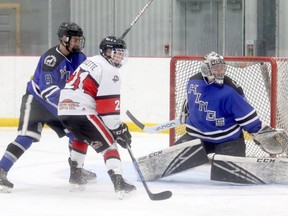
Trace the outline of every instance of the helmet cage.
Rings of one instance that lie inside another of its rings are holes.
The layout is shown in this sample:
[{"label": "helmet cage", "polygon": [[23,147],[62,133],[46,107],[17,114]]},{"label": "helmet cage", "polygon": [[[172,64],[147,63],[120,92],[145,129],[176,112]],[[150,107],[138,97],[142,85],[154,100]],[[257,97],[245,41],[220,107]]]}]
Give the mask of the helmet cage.
[{"label": "helmet cage", "polygon": [[86,40],[84,36],[80,36],[79,39],[79,43],[77,47],[73,47],[72,50],[69,50],[69,48],[71,45],[71,41],[73,37],[79,37],[77,36],[72,36],[68,37],[64,36],[64,40],[63,41],[67,44],[64,44],[66,48],[69,52],[76,53],[80,52],[85,46],[85,42]]},{"label": "helmet cage", "polygon": [[111,55],[108,61],[115,67],[119,68],[123,65],[128,61],[128,51],[127,49],[115,48],[117,49],[112,49]]}]

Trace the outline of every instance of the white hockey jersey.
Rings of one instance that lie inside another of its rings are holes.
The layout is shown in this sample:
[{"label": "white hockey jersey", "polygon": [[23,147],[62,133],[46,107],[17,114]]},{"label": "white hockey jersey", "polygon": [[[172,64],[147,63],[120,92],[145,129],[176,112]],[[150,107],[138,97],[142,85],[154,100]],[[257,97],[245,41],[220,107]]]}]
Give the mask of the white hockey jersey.
[{"label": "white hockey jersey", "polygon": [[112,66],[105,58],[100,55],[98,55],[88,59],[79,66],[72,75],[65,86],[65,88],[61,90],[58,108],[58,115],[99,115],[109,129],[115,129],[121,124],[120,115],[120,80],[119,69]]}]

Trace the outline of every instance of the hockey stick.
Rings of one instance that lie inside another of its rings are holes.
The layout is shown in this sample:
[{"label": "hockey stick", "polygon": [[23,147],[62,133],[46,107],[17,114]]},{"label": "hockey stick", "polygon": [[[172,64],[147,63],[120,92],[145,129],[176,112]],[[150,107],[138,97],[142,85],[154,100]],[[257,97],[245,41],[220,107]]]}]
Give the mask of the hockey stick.
[{"label": "hockey stick", "polygon": [[169,199],[172,195],[172,192],[170,191],[165,191],[158,193],[152,193],[149,189],[147,185],[144,177],[134,156],[129,145],[127,145],[127,149],[132,160],[134,166],[137,172],[144,187],[150,199],[154,201],[157,201]]},{"label": "hockey stick", "polygon": [[133,26],[138,20],[141,16],[146,10],[150,4],[151,4],[153,0],[149,0],[149,1],[139,13],[136,17],[131,23],[130,25],[124,32],[120,37],[122,39],[124,38],[131,29]]},{"label": "hockey stick", "polygon": [[155,126],[146,126],[138,120],[132,114],[128,109],[126,112],[127,116],[131,119],[133,123],[135,123],[137,127],[141,128],[144,132],[149,133],[154,133],[161,132],[161,131],[177,127],[177,126],[181,125],[180,120],[181,119],[176,119],[160,124],[159,124]]}]

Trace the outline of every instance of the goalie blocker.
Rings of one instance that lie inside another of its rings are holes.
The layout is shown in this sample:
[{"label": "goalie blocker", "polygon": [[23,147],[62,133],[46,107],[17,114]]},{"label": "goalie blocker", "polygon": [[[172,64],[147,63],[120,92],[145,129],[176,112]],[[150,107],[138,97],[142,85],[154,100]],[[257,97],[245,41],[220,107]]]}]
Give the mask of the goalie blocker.
[{"label": "goalie blocker", "polygon": [[208,163],[208,158],[202,143],[199,139],[189,141],[161,150],[157,151],[141,157],[137,158],[138,163],[141,171],[146,181],[152,181],[168,176],[179,173],[204,164]]}]

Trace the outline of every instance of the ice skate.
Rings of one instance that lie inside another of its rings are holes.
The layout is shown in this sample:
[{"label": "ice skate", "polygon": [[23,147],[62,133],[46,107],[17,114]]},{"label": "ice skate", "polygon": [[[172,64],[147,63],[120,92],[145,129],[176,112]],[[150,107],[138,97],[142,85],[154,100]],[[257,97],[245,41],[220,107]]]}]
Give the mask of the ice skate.
[{"label": "ice skate", "polygon": [[88,182],[88,183],[95,182],[96,182],[97,178],[97,177],[96,173],[94,173],[91,171],[87,170],[83,168],[82,169],[82,174],[86,179]]},{"label": "ice skate", "polygon": [[0,170],[0,191],[3,192],[10,193],[14,185],[7,179],[7,172],[5,172],[1,167]]},{"label": "ice skate", "polygon": [[[82,174],[85,179],[86,177],[86,179],[88,183],[92,183],[96,182],[97,177],[96,173],[94,173],[91,171],[87,170],[83,168],[82,169]],[[69,164],[71,163],[71,159],[69,156],[68,160]]]},{"label": "ice skate", "polygon": [[112,182],[114,185],[114,189],[119,199],[122,199],[131,192],[137,189],[136,188],[134,185],[130,184],[129,184],[123,179],[122,175],[118,174],[115,174],[113,170],[109,170],[108,173],[110,177]]},{"label": "ice skate", "polygon": [[69,159],[70,171],[70,176],[69,180],[70,186],[70,191],[72,192],[77,191],[81,191],[85,190],[86,186],[85,185],[87,184],[87,180],[85,176],[84,176],[82,172],[82,168],[77,168],[78,163],[75,161],[71,161],[70,157]]}]

